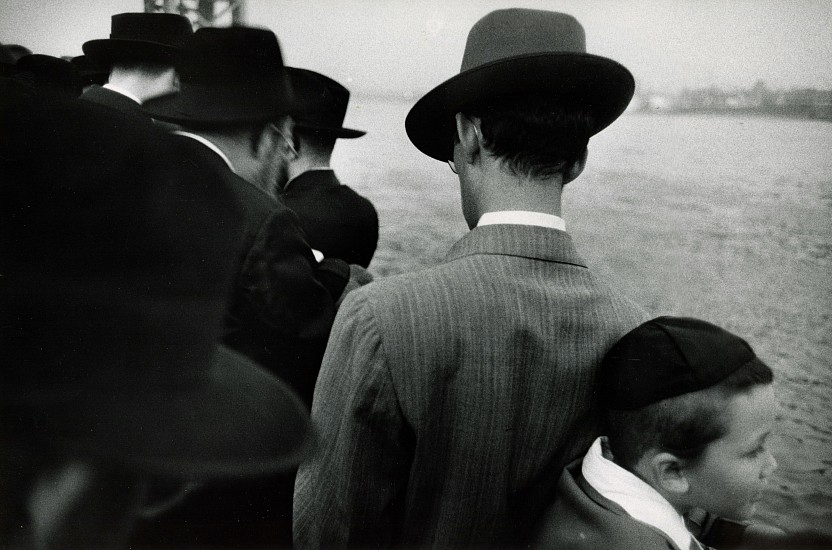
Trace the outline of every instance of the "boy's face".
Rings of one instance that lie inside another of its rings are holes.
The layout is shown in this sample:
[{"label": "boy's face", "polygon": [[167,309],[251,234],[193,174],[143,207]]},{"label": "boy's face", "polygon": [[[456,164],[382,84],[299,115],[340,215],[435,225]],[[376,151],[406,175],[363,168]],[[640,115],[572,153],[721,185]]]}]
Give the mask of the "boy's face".
[{"label": "boy's face", "polygon": [[759,500],[767,478],[778,465],[765,444],[774,422],[775,410],[777,406],[771,384],[755,387],[748,392],[739,394],[731,398],[726,411],[728,415],[727,433],[721,438],[711,443],[697,462],[684,468],[689,485],[688,501],[720,517],[737,520],[746,519],[752,514]]}]

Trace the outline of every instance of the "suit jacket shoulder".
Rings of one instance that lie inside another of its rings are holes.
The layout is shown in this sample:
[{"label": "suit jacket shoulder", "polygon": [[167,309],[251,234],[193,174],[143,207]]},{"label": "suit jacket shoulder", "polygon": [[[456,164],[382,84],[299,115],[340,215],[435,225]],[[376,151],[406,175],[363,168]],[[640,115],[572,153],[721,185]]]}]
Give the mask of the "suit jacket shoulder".
[{"label": "suit jacket shoulder", "polygon": [[539,527],[540,531],[532,547],[541,549],[590,550],[613,548],[620,550],[680,550],[661,531],[638,521],[629,516],[620,506],[602,496],[589,485],[580,474],[581,460],[573,463],[563,471],[558,484],[553,506],[546,511]]},{"label": "suit jacket shoulder", "polygon": [[358,264],[366,268],[370,263],[377,247],[379,227],[378,214],[370,201],[339,181],[332,170],[311,170],[296,177],[279,196],[281,201],[296,212],[312,247],[323,252],[325,256],[339,258],[349,263]]},{"label": "suit jacket shoulder", "polygon": [[[349,293],[334,325],[318,384],[313,417],[318,422],[326,447],[296,487],[296,524],[305,540],[319,540],[326,544],[376,544],[374,538],[408,546],[501,546],[526,538],[529,527],[519,524],[515,507],[536,519],[550,502],[560,471],[583,452],[598,434],[601,413],[594,386],[595,373],[602,356],[621,336],[648,318],[646,312],[596,277],[579,257],[567,233],[538,227],[501,225],[476,228],[455,244],[444,263],[425,270],[379,280]],[[332,398],[337,395],[355,396],[366,387],[366,400]],[[545,484],[548,472],[555,472],[551,487]],[[398,514],[390,522],[378,512]],[[342,454],[332,448],[352,450]]]},{"label": "suit jacket shoulder", "polygon": [[147,121],[152,121],[151,117],[144,111],[140,105],[131,99],[119,93],[97,85],[93,85],[84,92],[80,97],[81,99],[109,107],[131,117]]}]

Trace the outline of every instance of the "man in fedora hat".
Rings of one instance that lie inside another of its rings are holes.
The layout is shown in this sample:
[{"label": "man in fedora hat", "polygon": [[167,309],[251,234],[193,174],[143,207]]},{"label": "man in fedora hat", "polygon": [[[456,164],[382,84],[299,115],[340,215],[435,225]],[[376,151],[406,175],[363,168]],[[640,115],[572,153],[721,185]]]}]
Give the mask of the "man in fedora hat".
[{"label": "man in fedora hat", "polygon": [[[236,27],[199,29],[184,45],[176,67],[180,76],[180,92],[149,101],[144,107],[154,118],[182,126],[176,133],[183,165],[208,166],[219,175],[244,212],[244,233],[235,255],[238,262],[222,339],[227,345],[264,365],[285,380],[309,403],[335,312],[335,303],[348,282],[351,268],[341,260],[327,257],[319,261],[305,239],[296,215],[270,195],[280,167],[296,151],[292,139],[292,95],[276,36],[269,30]],[[164,526],[153,526],[163,543],[175,537],[187,546],[247,544],[263,547],[290,541],[293,476],[246,484],[204,488],[164,519]]]},{"label": "man in fedora hat", "polygon": [[[182,126],[176,133],[183,150],[182,164],[197,162],[211,166],[222,175],[225,183],[245,212],[245,232],[238,255],[240,266],[234,285],[224,338],[228,344],[274,370],[291,383],[311,402],[311,392],[334,313],[334,304],[347,283],[350,269],[345,262],[332,258],[320,259],[307,242],[295,214],[269,194],[283,163],[297,152],[292,140],[292,94],[276,36],[269,30],[238,27],[199,29],[185,45],[176,68],[181,76],[181,91],[149,101],[145,107],[154,118]],[[317,363],[308,364],[310,350],[317,354]]]},{"label": "man in fedora hat", "polygon": [[377,246],[379,226],[377,212],[370,201],[339,181],[330,165],[331,157],[337,139],[361,138],[366,132],[342,127],[351,93],[335,80],[310,70],[288,67],[294,93],[299,103],[292,113],[294,119],[297,155],[286,164],[286,170],[277,181],[277,196],[297,214],[311,246],[329,257],[341,258],[348,263],[368,267]]},{"label": "man in fedora hat", "polygon": [[81,97],[86,100],[105,105],[137,118],[148,119],[148,115],[142,111],[141,105],[149,99],[174,92],[178,87],[178,79],[174,66],[175,55],[183,41],[194,32],[190,21],[182,15],[166,13],[120,13],[112,16],[110,37],[106,39],[95,39],[83,43],[83,51],[90,63],[105,68],[109,71],[108,82],[102,86],[94,85],[87,89]]},{"label": "man in fedora hat", "polygon": [[471,231],[454,245],[443,264],[425,271],[383,279],[349,294],[339,310],[314,395],[313,416],[321,431],[322,450],[299,468],[295,494],[294,524],[297,547],[362,546],[498,547],[522,542],[530,524],[542,511],[562,469],[598,435],[601,410],[594,396],[596,370],[606,350],[622,335],[645,319],[645,312],[596,277],[577,254],[560,215],[562,188],[580,175],[586,160],[588,139],[622,114],[634,91],[632,74],[613,60],[585,53],[583,28],[572,16],[546,11],[508,8],[490,13],[477,22],[468,35],[461,71],[418,100],[405,121],[410,140],[426,155],[449,164],[459,178],[463,213]]},{"label": "man in fedora hat", "polygon": [[31,88],[6,78],[0,81],[0,169],[5,176],[0,191],[0,260],[3,275],[0,287],[1,349],[0,386],[0,548],[117,548],[125,545],[154,480],[200,481],[258,476],[294,467],[312,448],[311,426],[302,402],[281,381],[242,356],[218,345],[241,216],[220,180],[208,169],[192,165],[183,170],[173,157],[176,149],[173,138],[150,125],[139,125],[105,107],[32,92]]}]

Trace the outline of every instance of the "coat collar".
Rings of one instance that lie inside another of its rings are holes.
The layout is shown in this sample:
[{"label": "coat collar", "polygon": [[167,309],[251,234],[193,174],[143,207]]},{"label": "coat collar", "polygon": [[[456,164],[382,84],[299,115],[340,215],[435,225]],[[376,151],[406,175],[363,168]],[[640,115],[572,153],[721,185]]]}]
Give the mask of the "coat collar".
[{"label": "coat collar", "polygon": [[82,94],[81,99],[104,105],[122,112],[131,116],[145,120],[151,120],[150,115],[146,113],[138,103],[123,94],[101,86],[93,85]]},{"label": "coat collar", "polygon": [[340,184],[334,173],[333,169],[329,167],[312,168],[288,180],[284,186],[283,191],[288,191],[290,187],[293,189],[299,188],[309,184],[318,185],[324,185],[335,186]]},{"label": "coat collar", "polygon": [[514,256],[573,265],[586,268],[586,264],[578,255],[570,236],[563,231],[536,226],[501,224],[476,227],[455,243],[445,258],[446,263],[467,256],[477,254],[488,254]]}]

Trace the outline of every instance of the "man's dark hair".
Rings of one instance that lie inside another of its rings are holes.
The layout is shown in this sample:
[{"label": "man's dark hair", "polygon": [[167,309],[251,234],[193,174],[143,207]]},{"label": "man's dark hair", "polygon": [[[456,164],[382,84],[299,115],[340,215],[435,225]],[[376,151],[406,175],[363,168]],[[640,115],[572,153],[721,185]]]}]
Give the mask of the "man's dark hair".
[{"label": "man's dark hair", "polygon": [[630,471],[647,450],[653,449],[669,452],[683,459],[695,461],[699,458],[710,443],[725,435],[727,428],[727,406],[729,398],[749,391],[755,387],[771,383],[773,379],[772,369],[755,357],[717,384],[706,389],[666,399],[632,411],[608,410],[606,431],[610,448],[616,463]]},{"label": "man's dark hair", "polygon": [[502,159],[507,167],[516,175],[526,176],[536,180],[567,172],[573,164],[581,160],[586,149],[593,125],[593,120],[590,114],[582,110],[565,105],[562,101],[548,97],[523,95],[502,98],[489,104],[465,109],[464,113],[480,118],[485,147],[492,154]]}]

